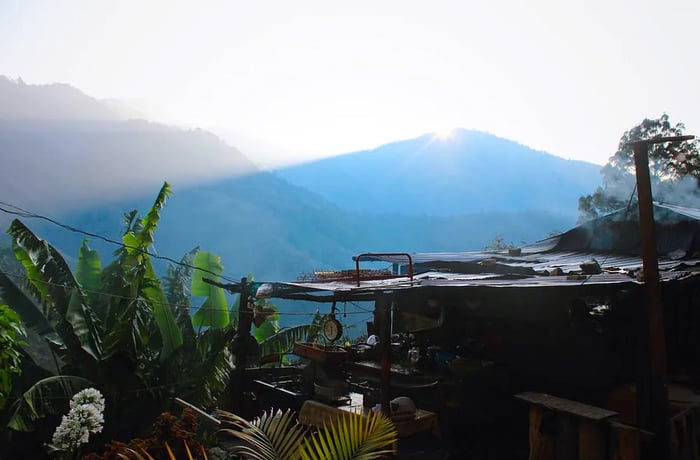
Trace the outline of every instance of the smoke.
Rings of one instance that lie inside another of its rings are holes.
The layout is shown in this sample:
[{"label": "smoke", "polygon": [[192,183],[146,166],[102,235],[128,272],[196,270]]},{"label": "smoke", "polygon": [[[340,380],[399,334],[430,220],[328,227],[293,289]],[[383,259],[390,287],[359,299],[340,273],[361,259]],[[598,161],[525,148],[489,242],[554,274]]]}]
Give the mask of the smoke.
[{"label": "smoke", "polygon": [[700,208],[700,191],[698,187],[698,181],[694,177],[688,176],[683,177],[672,181],[657,181],[652,184],[652,195],[655,201],[682,206],[696,208]]},{"label": "smoke", "polygon": [[[677,178],[660,177],[656,175],[651,175],[652,197],[655,202],[670,204],[695,208],[700,208],[700,191],[698,180],[691,176],[684,176]],[[606,165],[603,169],[603,188],[606,195],[617,200],[624,202],[629,201],[632,196],[636,196],[636,175]]]}]

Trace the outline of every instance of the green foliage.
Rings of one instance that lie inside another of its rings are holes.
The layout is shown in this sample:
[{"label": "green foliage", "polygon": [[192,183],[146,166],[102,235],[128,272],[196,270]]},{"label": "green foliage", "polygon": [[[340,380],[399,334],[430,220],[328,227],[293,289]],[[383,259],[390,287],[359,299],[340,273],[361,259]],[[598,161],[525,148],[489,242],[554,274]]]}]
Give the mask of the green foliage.
[{"label": "green foliage", "polygon": [[66,262],[58,251],[45,241],[40,239],[20,221],[13,220],[8,231],[13,238],[13,247],[17,258],[25,268],[28,282],[27,287],[42,304],[43,312],[57,335],[54,350],[63,359],[74,364],[78,368],[88,368],[102,353],[102,344],[98,334],[99,320],[87,306],[87,299]]},{"label": "green foliage", "polygon": [[89,248],[87,239],[84,239],[81,246],[76,271],[76,277],[82,288],[87,291],[96,291],[100,286],[101,260],[97,251]]},{"label": "green foliage", "polygon": [[305,441],[301,451],[301,459],[306,460],[328,459],[343,460],[371,460],[395,453],[390,449],[386,449],[397,441],[397,432],[392,422],[384,414],[377,412],[370,412],[369,416],[363,416],[352,414],[339,417],[337,421],[323,426],[320,430]]},{"label": "green foliage", "polygon": [[257,301],[254,306],[254,323],[255,327],[253,333],[257,342],[261,342],[271,337],[280,331],[279,320],[280,322],[280,316],[277,307],[270,303],[266,299],[263,301]]},{"label": "green foliage", "polygon": [[193,320],[195,325],[199,327],[203,326],[210,327],[224,327],[228,325],[230,321],[226,297],[224,290],[220,287],[205,283],[203,279],[208,278],[214,281],[220,281],[220,276],[223,272],[224,268],[221,262],[221,258],[208,252],[198,252],[194,258],[194,266],[200,269],[195,271],[192,280],[192,295],[197,296],[206,297],[206,299],[195,314]]},{"label": "green foliage", "polygon": [[[597,188],[592,194],[579,197],[579,222],[595,218],[624,207],[631,198],[636,181],[633,148],[628,143],[661,137],[680,136],[684,134],[685,127],[682,123],[672,124],[666,113],[657,119],[645,119],[638,125],[625,132],[619,142],[618,149],[609,159],[607,163],[601,170],[603,186]],[[649,146],[649,168],[655,200],[673,204],[698,206],[700,197],[698,193],[698,181],[700,177],[700,151],[697,140],[675,143],[671,146],[663,144],[654,144]]]},{"label": "green foliage", "polygon": [[[27,325],[47,341],[56,357],[60,378],[90,383],[101,390],[111,405],[106,418],[117,424],[132,424],[134,430],[138,430],[144,414],[155,413],[168,405],[173,396],[179,396],[203,407],[212,407],[228,386],[232,362],[228,348],[235,332],[229,324],[195,333],[189,314],[192,270],[186,267],[170,267],[164,283],[157,277],[148,254],[159,217],[169,190],[167,182],[145,218],[139,219],[135,211],[127,214],[123,239],[125,246],[115,252],[115,260],[102,269],[99,255],[83,242],[75,276],[57,250],[17,220],[12,222],[8,231],[13,239],[15,255],[25,269],[27,286],[19,286],[14,278],[0,271],[0,287],[4,300],[18,312]],[[38,381],[15,407],[14,427],[31,429],[31,422],[46,411],[34,410],[44,403],[36,402],[55,393],[55,380]],[[198,254],[198,249],[186,255],[182,261],[191,261]],[[204,253],[209,261],[217,257]]]},{"label": "green foliage", "polygon": [[37,382],[24,392],[21,398],[13,404],[11,417],[8,423],[8,427],[17,431],[32,431],[34,427],[34,422],[49,415],[54,415],[66,412],[71,398],[79,391],[91,386],[91,382],[81,377],[60,375],[43,379]]},{"label": "green foliage", "polygon": [[261,416],[250,422],[234,414],[223,411],[217,411],[217,415],[227,427],[219,431],[221,435],[227,435],[243,441],[243,444],[234,446],[232,452],[246,459],[261,460],[297,460],[301,458],[300,449],[306,433],[306,428],[299,424],[291,411],[272,410],[264,412]]},{"label": "green foliage", "polygon": [[20,359],[21,357],[20,348],[24,343],[20,338],[24,333],[18,314],[6,305],[0,304],[0,409],[4,408],[12,389],[12,376],[21,374]]},{"label": "green foliage", "polygon": [[292,327],[280,329],[277,333],[259,342],[260,357],[261,363],[270,362],[274,362],[281,363],[285,355],[292,352],[293,348],[295,342],[308,342],[310,337],[310,333],[312,329],[312,325],[300,325]]},{"label": "green foliage", "polygon": [[[122,275],[124,279],[130,281],[129,289],[125,293],[126,297],[138,300],[128,308],[130,314],[138,321],[145,318],[147,309],[151,311],[159,330],[162,346],[159,356],[161,361],[165,361],[183,343],[182,334],[176,323],[172,310],[169,306],[160,282],[153,268],[148,251],[153,242],[153,234],[160,218],[160,213],[170,192],[170,185],[166,182],[161,189],[153,205],[144,218],[135,220],[133,212],[129,217],[127,224],[127,230],[122,238],[124,249],[119,251],[120,256],[116,262],[115,272]],[[140,323],[137,329],[141,333],[131,339],[137,339],[135,352],[140,353],[147,344],[143,341],[149,337],[144,334],[147,324]],[[119,287],[123,289],[123,282]]]},{"label": "green foliage", "polygon": [[388,449],[397,439],[397,432],[392,422],[384,414],[371,412],[367,417],[349,413],[341,415],[333,422],[321,427],[318,432],[312,433],[304,426],[297,422],[290,411],[271,410],[251,422],[229,412],[217,411],[216,415],[223,423],[226,428],[220,430],[220,435],[234,437],[244,443],[235,447],[235,453],[246,459],[259,460],[323,460],[327,459],[342,460],[371,460],[393,453],[393,449]]}]

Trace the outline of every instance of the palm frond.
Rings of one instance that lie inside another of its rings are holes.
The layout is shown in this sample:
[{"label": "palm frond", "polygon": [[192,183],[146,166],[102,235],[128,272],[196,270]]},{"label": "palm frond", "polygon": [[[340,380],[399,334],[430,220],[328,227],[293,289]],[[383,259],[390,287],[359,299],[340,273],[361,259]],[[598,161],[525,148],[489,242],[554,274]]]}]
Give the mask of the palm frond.
[{"label": "palm frond", "polygon": [[252,422],[246,420],[232,413],[218,410],[215,415],[228,427],[220,430],[219,435],[233,436],[244,443],[233,448],[234,453],[252,460],[299,460],[299,449],[306,433],[306,428],[298,423],[293,412],[289,410],[283,412],[270,410]]},{"label": "palm frond", "polygon": [[397,432],[392,422],[384,414],[371,412],[368,416],[362,416],[355,414],[345,414],[339,417],[336,422],[326,425],[304,442],[300,454],[303,460],[331,459],[338,460],[371,460],[393,453],[393,448],[387,448],[397,441]]}]

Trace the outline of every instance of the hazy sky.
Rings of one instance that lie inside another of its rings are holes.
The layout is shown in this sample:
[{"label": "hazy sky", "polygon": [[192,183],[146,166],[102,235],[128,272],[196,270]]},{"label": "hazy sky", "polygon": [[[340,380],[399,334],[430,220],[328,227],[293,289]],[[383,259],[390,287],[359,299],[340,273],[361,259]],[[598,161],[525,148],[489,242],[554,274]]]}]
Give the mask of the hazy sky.
[{"label": "hazy sky", "polygon": [[60,82],[72,84],[93,97],[146,99],[160,119],[213,129],[259,163],[286,162],[293,158],[347,152],[454,127],[484,130],[563,157],[604,163],[613,152],[622,133],[645,118],[668,112],[673,121],[684,121],[690,134],[700,134],[700,0],[649,0],[396,1],[191,1],[0,0],[0,73],[33,84]]}]

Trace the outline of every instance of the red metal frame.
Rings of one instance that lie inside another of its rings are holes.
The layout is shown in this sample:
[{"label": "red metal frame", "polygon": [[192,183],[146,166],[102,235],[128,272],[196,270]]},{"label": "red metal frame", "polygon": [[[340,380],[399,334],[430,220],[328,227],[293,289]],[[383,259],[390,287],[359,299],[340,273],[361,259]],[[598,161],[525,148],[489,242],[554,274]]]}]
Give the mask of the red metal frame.
[{"label": "red metal frame", "polygon": [[413,280],[413,264],[411,255],[408,253],[363,253],[355,257],[356,265],[356,275],[357,285],[359,288],[361,279],[360,272],[359,264],[362,257],[376,256],[388,257],[386,256],[405,256],[408,260],[408,274],[412,282]]}]

